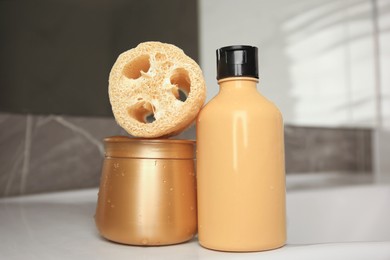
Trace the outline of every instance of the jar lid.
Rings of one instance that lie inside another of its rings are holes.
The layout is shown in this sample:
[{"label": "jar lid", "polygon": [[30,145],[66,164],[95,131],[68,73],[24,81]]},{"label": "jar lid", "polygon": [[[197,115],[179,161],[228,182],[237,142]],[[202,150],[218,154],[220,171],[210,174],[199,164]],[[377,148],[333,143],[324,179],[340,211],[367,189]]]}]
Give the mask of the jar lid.
[{"label": "jar lid", "polygon": [[124,136],[112,136],[104,139],[105,145],[105,156],[108,157],[138,158],[153,159],[194,159],[194,151],[195,141],[187,140],[158,139],[149,139],[131,138]]}]

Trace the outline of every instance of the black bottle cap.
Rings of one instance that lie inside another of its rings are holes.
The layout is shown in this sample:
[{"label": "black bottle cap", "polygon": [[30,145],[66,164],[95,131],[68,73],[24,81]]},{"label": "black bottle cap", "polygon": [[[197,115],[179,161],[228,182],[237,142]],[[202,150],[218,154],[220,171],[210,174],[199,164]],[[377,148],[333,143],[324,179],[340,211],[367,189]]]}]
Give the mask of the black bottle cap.
[{"label": "black bottle cap", "polygon": [[221,48],[217,50],[217,80],[229,77],[250,77],[259,78],[258,73],[258,48],[253,46],[241,45],[237,45],[233,46],[228,46]]}]

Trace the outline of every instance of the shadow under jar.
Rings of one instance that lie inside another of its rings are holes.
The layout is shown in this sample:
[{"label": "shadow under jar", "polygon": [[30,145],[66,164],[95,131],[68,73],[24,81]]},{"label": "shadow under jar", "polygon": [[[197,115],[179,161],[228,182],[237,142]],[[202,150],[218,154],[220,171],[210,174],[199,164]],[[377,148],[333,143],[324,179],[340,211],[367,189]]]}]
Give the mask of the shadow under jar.
[{"label": "shadow under jar", "polygon": [[184,140],[154,139],[137,139],[118,136],[105,138],[105,153],[95,218],[96,225],[101,235],[109,240],[125,244],[148,246],[153,246],[175,244],[187,241],[194,237],[197,227],[196,192],[196,181],[194,165],[194,141]]}]

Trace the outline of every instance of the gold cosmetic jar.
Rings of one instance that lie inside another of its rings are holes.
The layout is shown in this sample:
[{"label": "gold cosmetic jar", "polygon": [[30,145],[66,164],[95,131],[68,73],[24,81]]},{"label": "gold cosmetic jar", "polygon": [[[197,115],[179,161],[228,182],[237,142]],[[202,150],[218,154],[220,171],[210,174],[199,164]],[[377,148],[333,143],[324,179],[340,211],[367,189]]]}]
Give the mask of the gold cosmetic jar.
[{"label": "gold cosmetic jar", "polygon": [[120,243],[145,246],[151,246],[175,244],[190,240],[196,233],[197,222],[196,199],[196,181],[194,165],[194,141],[184,140],[154,139],[139,139],[117,136],[105,138],[105,158],[103,163],[101,179],[95,218],[96,225],[101,235],[106,239]]}]

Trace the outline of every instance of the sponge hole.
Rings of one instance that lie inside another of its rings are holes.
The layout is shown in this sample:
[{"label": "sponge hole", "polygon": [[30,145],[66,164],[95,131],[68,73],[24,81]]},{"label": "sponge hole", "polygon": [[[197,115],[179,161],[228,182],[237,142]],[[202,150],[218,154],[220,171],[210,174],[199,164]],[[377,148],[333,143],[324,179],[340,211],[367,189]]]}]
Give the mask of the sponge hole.
[{"label": "sponge hole", "polygon": [[154,116],[154,113],[150,113],[152,114],[148,114],[145,118],[145,122],[146,121],[145,123],[153,123],[156,119]]},{"label": "sponge hole", "polygon": [[128,108],[128,114],[133,118],[138,121],[142,123],[149,124],[147,123],[152,123],[157,119],[154,117],[155,111],[155,109],[151,103],[144,101],[142,101]]},{"label": "sponge hole", "polygon": [[189,72],[182,68],[179,68],[174,70],[170,78],[170,80],[171,84],[176,86],[172,89],[172,92],[177,99],[183,102],[184,102],[188,99],[187,98],[190,93],[191,86],[191,82],[188,73]]},{"label": "sponge hole", "polygon": [[131,79],[137,79],[142,76],[141,71],[145,73],[149,71],[150,67],[150,62],[149,58],[151,58],[147,55],[141,55],[133,60],[125,66],[122,73],[128,78]]}]

